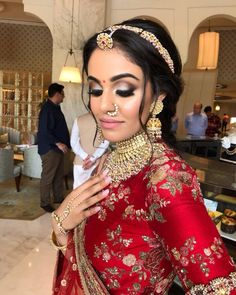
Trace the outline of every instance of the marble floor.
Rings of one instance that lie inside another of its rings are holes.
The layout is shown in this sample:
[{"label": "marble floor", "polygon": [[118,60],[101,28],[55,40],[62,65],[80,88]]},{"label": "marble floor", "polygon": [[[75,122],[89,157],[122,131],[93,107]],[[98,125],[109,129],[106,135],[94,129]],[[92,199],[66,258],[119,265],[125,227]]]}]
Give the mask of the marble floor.
[{"label": "marble floor", "polygon": [[51,229],[50,222],[50,214],[46,213],[37,219],[30,221],[0,219],[0,231],[1,235],[0,244],[0,294],[5,295],[50,295],[56,256],[56,250],[53,249],[49,241]]}]

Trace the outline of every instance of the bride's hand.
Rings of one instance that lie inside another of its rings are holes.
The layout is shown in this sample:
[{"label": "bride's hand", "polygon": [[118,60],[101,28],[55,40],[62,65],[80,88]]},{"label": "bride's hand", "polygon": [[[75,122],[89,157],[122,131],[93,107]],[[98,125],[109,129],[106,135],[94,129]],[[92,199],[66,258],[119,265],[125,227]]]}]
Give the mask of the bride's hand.
[{"label": "bride's hand", "polygon": [[71,192],[64,200],[58,209],[54,211],[54,218],[52,218],[52,226],[60,244],[65,244],[66,238],[61,234],[60,227],[57,222],[55,216],[60,218],[62,229],[66,231],[70,230],[74,228],[80,224],[83,220],[98,212],[101,208],[95,205],[97,203],[103,199],[109,194],[109,190],[104,188],[111,182],[111,178],[107,176],[107,172],[103,172],[102,174],[96,176],[92,176],[89,180]]}]

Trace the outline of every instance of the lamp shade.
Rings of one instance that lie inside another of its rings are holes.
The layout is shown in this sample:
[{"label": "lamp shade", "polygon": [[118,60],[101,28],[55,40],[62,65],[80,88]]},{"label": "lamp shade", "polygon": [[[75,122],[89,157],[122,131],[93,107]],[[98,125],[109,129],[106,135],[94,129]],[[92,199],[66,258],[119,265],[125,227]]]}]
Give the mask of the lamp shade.
[{"label": "lamp shade", "polygon": [[215,107],[215,111],[220,111],[220,105],[216,105]]},{"label": "lamp shade", "polygon": [[79,69],[76,67],[63,66],[59,79],[60,81],[65,82],[77,83],[81,83],[81,75]]},{"label": "lamp shade", "polygon": [[218,60],[219,46],[219,33],[215,32],[206,32],[199,35],[199,49],[197,65],[197,69],[205,70],[212,69],[216,69]]}]

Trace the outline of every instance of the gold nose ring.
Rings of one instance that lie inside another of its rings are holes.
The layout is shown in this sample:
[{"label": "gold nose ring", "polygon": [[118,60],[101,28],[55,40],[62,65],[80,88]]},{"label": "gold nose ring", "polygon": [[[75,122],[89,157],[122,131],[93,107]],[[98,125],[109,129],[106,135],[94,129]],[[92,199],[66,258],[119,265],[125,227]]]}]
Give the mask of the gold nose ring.
[{"label": "gold nose ring", "polygon": [[114,106],[114,111],[109,112],[111,111],[107,111],[107,115],[112,116],[110,117],[114,117],[117,116],[119,108],[117,104],[113,104]]}]

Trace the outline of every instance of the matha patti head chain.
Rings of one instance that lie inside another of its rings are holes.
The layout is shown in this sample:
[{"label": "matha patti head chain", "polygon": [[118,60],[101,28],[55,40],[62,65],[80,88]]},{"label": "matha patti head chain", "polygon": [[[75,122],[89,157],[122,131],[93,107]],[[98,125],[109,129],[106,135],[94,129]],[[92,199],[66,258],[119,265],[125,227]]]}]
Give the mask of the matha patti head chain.
[{"label": "matha patti head chain", "polygon": [[[104,50],[108,50],[113,48],[113,41],[112,36],[114,32],[121,29],[131,31],[137,34],[142,38],[146,40],[152,44],[158,51],[159,53],[165,61],[172,72],[174,73],[174,64],[172,58],[171,58],[169,53],[166,48],[162,45],[158,38],[152,33],[144,30],[140,28],[126,25],[115,25],[110,27],[109,27],[97,35],[97,44],[100,49]],[[106,33],[106,31],[110,31],[110,33]]]}]

